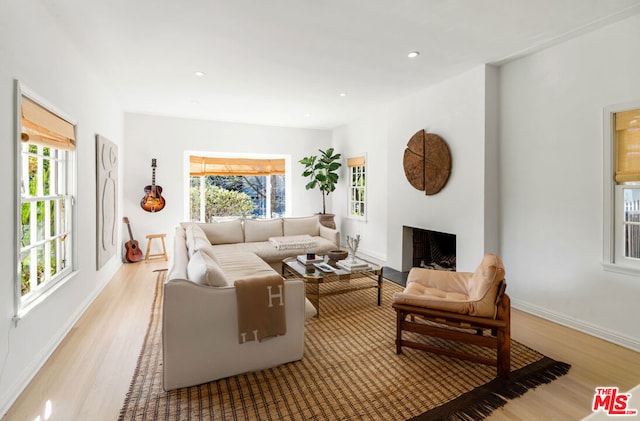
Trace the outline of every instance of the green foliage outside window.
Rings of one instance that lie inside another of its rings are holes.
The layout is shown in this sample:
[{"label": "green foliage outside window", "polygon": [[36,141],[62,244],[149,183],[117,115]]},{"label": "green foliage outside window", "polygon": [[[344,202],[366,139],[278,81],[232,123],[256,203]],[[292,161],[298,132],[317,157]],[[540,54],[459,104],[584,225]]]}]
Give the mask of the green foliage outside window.
[{"label": "green foliage outside window", "polygon": [[[212,185],[207,185],[205,189],[205,222],[212,222],[214,217],[239,216],[245,216],[253,212],[254,208],[253,202],[250,196],[242,192],[228,190]],[[191,199],[191,214],[193,219],[200,219],[200,190],[198,186],[192,186],[190,191]]]},{"label": "green foliage outside window", "polygon": [[351,175],[351,184],[350,189],[351,193],[350,202],[350,210],[352,216],[364,217],[365,213],[366,197],[365,198],[366,184],[365,166],[350,167]]},{"label": "green foliage outside window", "polygon": [[[45,206],[49,206],[49,235],[56,236],[56,200],[39,200],[37,201],[24,201],[21,206],[21,247],[28,247],[32,242],[44,240],[47,229],[45,225]],[[32,264],[32,254],[30,250],[24,251],[21,260],[21,292],[23,296],[31,291],[31,272],[35,266],[36,274],[36,284],[38,285],[45,281],[45,246],[39,246],[36,250],[37,263]],[[51,187],[51,150],[45,146],[41,152],[43,157],[42,164],[42,190],[41,195],[47,196],[53,194]],[[27,189],[25,193],[26,197],[38,196],[38,157],[31,155],[28,159],[28,172],[29,176]],[[51,240],[50,247],[49,259],[50,265],[50,277],[57,273],[56,240]],[[28,146],[28,154],[38,154],[38,146],[32,144]],[[36,222],[32,226],[31,209],[35,205]],[[34,227],[36,232],[31,232]]]}]

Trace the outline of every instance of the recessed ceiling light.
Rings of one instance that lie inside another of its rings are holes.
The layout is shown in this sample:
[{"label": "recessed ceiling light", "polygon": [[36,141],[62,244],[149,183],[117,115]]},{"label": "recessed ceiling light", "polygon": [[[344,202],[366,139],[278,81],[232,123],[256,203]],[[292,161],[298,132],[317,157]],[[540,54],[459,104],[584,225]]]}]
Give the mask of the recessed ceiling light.
[{"label": "recessed ceiling light", "polygon": [[305,117],[309,117],[312,115],[309,113],[305,113]]},{"label": "recessed ceiling light", "polygon": [[412,51],[410,52],[409,52],[407,56],[409,57],[407,58],[414,58],[418,56],[420,54],[419,51]]},{"label": "recessed ceiling light", "polygon": [[346,97],[347,95],[347,93],[346,92],[342,92],[338,95],[341,97]]},{"label": "recessed ceiling light", "polygon": [[205,73],[201,71],[198,71],[194,72],[195,75],[199,77],[201,77],[205,75]]},{"label": "recessed ceiling light", "polygon": [[196,105],[200,104],[199,103],[199,101],[197,100],[191,100],[191,104]]}]

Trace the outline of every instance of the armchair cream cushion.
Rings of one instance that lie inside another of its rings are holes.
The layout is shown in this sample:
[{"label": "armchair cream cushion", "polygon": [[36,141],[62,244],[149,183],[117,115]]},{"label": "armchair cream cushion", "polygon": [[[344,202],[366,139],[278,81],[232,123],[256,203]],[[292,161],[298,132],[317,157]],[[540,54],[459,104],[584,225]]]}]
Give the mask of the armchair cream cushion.
[{"label": "armchair cream cushion", "polygon": [[403,292],[394,294],[393,301],[396,303],[482,317],[495,317],[496,311],[496,300],[501,283],[505,277],[505,270],[501,259],[493,254],[486,254],[476,272],[453,272],[433,270],[422,268],[412,268],[408,276],[406,288]]}]

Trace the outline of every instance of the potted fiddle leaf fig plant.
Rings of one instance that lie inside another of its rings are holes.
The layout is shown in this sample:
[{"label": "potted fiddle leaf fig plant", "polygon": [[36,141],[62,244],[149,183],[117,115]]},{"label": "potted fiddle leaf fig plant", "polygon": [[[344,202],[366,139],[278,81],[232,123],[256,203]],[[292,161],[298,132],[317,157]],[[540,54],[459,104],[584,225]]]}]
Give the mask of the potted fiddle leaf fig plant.
[{"label": "potted fiddle leaf fig plant", "polygon": [[299,161],[304,167],[303,176],[309,178],[309,182],[304,186],[308,190],[318,188],[322,195],[322,201],[321,224],[323,219],[322,215],[330,215],[329,222],[335,229],[335,224],[333,221],[333,215],[326,213],[326,206],[325,197],[336,189],[336,185],[339,179],[339,175],[337,171],[342,165],[339,161],[342,155],[338,153],[334,153],[334,148],[329,148],[323,151],[319,149],[320,155],[313,155],[303,158]]}]

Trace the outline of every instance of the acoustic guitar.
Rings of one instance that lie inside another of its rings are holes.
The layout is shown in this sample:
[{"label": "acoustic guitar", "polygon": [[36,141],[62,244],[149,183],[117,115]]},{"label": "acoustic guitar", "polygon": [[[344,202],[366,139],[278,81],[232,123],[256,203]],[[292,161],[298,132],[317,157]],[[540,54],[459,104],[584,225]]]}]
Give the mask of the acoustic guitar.
[{"label": "acoustic guitar", "polygon": [[161,211],[165,206],[165,199],[161,195],[162,191],[162,187],[155,184],[156,159],[154,158],[152,161],[152,184],[145,186],[144,191],[145,191],[145,195],[141,201],[140,204],[143,209],[148,212],[154,212]]},{"label": "acoustic guitar", "polygon": [[123,221],[127,226],[130,240],[125,243],[125,259],[128,263],[132,263],[140,261],[144,259],[143,253],[139,247],[137,240],[134,240],[130,226],[129,222],[128,217],[123,217]]}]

